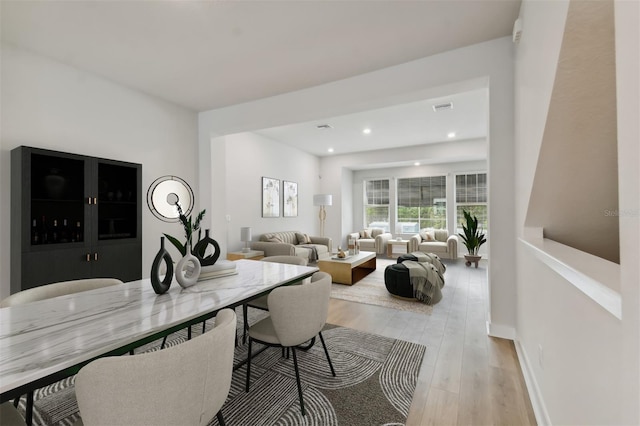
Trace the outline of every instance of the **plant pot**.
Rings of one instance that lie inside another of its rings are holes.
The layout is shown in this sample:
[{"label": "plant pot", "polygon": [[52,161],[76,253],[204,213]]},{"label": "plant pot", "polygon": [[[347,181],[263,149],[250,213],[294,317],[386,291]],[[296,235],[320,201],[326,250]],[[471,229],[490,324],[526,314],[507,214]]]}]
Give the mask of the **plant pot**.
[{"label": "plant pot", "polygon": [[465,265],[468,267],[470,267],[472,263],[475,263],[475,268],[478,268],[478,262],[480,261],[481,257],[480,255],[472,255],[466,254],[464,256],[466,260]]}]

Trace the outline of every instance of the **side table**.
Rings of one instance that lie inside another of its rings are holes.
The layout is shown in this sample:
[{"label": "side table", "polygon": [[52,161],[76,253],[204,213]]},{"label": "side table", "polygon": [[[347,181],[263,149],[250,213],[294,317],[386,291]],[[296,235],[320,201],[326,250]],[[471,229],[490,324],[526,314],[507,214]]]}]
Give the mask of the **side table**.
[{"label": "side table", "polygon": [[387,242],[387,256],[390,258],[397,258],[400,254],[404,254],[408,253],[408,248],[409,240],[402,240],[392,239]]},{"label": "side table", "polygon": [[239,252],[227,252],[227,260],[238,260],[242,259],[257,260],[261,260],[264,256],[264,252],[256,250],[251,250],[247,252],[237,251]]}]

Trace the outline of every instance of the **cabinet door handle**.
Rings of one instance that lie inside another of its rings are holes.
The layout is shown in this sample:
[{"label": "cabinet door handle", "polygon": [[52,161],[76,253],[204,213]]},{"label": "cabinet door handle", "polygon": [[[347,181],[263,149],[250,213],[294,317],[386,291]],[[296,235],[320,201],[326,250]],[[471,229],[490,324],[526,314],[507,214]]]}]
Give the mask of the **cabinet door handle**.
[{"label": "cabinet door handle", "polygon": [[89,262],[90,262],[91,258],[90,260],[90,253],[87,253],[86,256],[86,261]]},{"label": "cabinet door handle", "polygon": [[98,261],[98,254],[96,251],[94,254],[94,260],[97,261]]},{"label": "cabinet door handle", "polygon": [[92,203],[92,198],[90,197],[88,197],[88,204],[91,205]]},{"label": "cabinet door handle", "polygon": [[97,205],[97,197],[94,197],[93,200],[93,204],[96,205]]}]

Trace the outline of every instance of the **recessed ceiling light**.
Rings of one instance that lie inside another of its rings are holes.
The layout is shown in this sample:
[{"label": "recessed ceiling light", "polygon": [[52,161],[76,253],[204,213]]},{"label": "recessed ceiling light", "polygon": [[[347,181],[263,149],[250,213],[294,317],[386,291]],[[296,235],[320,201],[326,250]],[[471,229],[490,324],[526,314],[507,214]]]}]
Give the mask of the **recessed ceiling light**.
[{"label": "recessed ceiling light", "polygon": [[334,151],[334,149],[332,148],[328,148],[328,152],[331,153],[335,152]]},{"label": "recessed ceiling light", "polygon": [[369,128],[365,128],[364,130],[363,128],[363,133],[365,134],[369,134],[371,133],[371,129]]},{"label": "recessed ceiling light", "polygon": [[415,162],[414,165],[415,166],[420,166],[420,163],[419,162]]},{"label": "recessed ceiling light", "polygon": [[448,138],[454,138],[456,135],[456,133],[454,132],[449,132],[447,135]]}]

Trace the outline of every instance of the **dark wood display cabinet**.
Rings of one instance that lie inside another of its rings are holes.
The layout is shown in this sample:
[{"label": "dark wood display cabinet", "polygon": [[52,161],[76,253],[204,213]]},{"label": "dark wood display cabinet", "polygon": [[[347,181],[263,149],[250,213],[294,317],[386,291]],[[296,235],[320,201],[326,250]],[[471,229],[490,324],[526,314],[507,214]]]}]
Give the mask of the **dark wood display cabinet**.
[{"label": "dark wood display cabinet", "polygon": [[53,282],[96,277],[112,277],[127,281],[140,279],[142,275],[141,183],[142,165],[22,146],[11,151],[11,293]]}]

